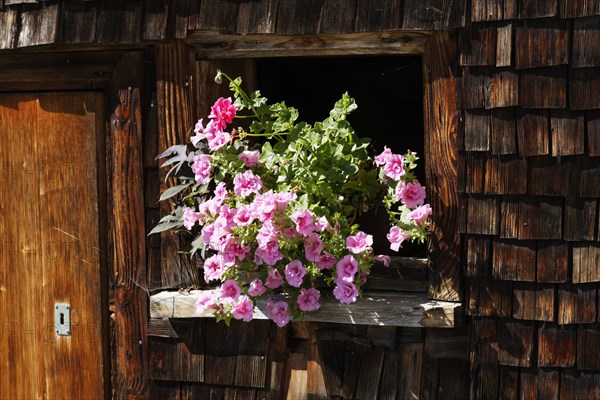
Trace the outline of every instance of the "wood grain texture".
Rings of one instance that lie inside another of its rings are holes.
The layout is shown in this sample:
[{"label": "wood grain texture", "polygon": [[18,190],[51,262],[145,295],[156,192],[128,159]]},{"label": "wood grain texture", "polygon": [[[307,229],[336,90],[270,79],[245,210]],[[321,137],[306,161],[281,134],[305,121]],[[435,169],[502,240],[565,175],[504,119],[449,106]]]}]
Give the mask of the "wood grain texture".
[{"label": "wood grain texture", "polygon": [[596,321],[597,309],[597,288],[596,284],[583,284],[575,285],[569,284],[559,285],[558,294],[558,324],[562,325],[566,324],[583,323],[592,323]]},{"label": "wood grain texture", "polygon": [[572,52],[571,65],[574,67],[589,67],[600,66],[600,50],[595,46],[590,46],[591,43],[598,43],[600,40],[600,16],[595,17],[581,18],[575,19],[573,23]]},{"label": "wood grain texture", "polygon": [[513,33],[514,31],[512,22],[506,22],[497,24],[497,32],[496,55],[496,67],[506,67],[511,66],[513,57]]},{"label": "wood grain texture", "polygon": [[546,155],[550,153],[550,139],[548,110],[540,110],[520,109],[517,113],[517,131],[519,155],[524,156]]},{"label": "wood grain texture", "polygon": [[[147,364],[147,347],[146,336],[147,320],[145,283],[146,275],[146,260],[143,197],[142,136],[141,103],[141,77],[138,70],[142,67],[143,55],[137,51],[126,54],[115,68],[109,91],[112,96],[108,102],[112,110],[109,139],[107,145],[109,161],[107,174],[110,183],[109,212],[109,253],[112,266],[111,281],[115,318],[115,329],[113,338],[115,357],[112,361],[113,383],[112,381],[113,398],[127,398],[134,395],[143,398],[148,397]],[[117,106],[112,109],[116,99]]]},{"label": "wood grain texture", "polygon": [[501,365],[527,367],[531,366],[535,333],[535,329],[533,324],[525,322],[510,322],[502,320],[498,322],[498,360]]},{"label": "wood grain texture", "polygon": [[559,196],[566,196],[577,185],[571,185],[572,175],[574,167],[572,160],[566,159],[558,159],[554,157],[542,156],[538,157],[528,157],[527,164],[528,175],[527,180],[527,193],[534,195]]},{"label": "wood grain texture", "polygon": [[17,27],[18,10],[14,8],[4,8],[0,14],[0,26],[4,27],[0,32],[0,49],[10,49],[14,47],[16,43]]},{"label": "wood grain texture", "polygon": [[491,266],[491,241],[485,237],[477,237],[469,236],[467,239],[467,257],[466,276],[485,277],[490,276]]},{"label": "wood grain texture", "polygon": [[96,38],[98,43],[105,44],[130,43],[139,43],[141,37],[142,19],[142,4],[133,0],[107,0],[99,3],[96,31],[97,33]]},{"label": "wood grain texture", "polygon": [[196,29],[214,29],[219,30],[225,33],[230,33],[235,32],[237,21],[239,2],[235,1],[203,0],[200,4],[199,17]]},{"label": "wood grain texture", "polygon": [[356,0],[324,0],[322,8],[320,31],[322,33],[353,33],[356,20],[357,5],[358,1]]},{"label": "wood grain texture", "polygon": [[464,116],[464,145],[466,151],[486,151],[490,149],[490,138],[491,134],[490,117],[490,113],[484,110],[466,110]]},{"label": "wood grain texture", "polygon": [[466,14],[466,2],[453,0],[428,0],[422,1],[408,0],[404,2],[403,18],[402,29],[439,30],[446,30],[454,28],[461,28],[465,26]]},{"label": "wood grain texture", "polygon": [[319,31],[321,14],[321,10],[324,0],[306,0],[302,2],[298,2],[293,0],[279,0],[279,5],[277,15],[276,26],[275,30],[277,34],[290,35],[317,34]]},{"label": "wood grain texture", "polygon": [[588,399],[597,398],[600,394],[600,377],[595,373],[579,373],[568,371],[566,371],[561,374],[560,385],[560,398],[568,398],[571,396],[575,398]]},{"label": "wood grain texture", "polygon": [[[461,325],[461,315],[462,307],[460,303],[434,300],[429,299],[426,293],[414,292],[365,292],[362,299],[349,305],[342,305],[332,297],[323,295],[321,308],[316,312],[307,314],[303,320],[317,322],[324,322],[347,323],[361,325],[400,326],[421,327],[448,327]],[[195,309],[195,303],[201,291],[193,290],[189,293],[170,292],[166,291],[151,296],[150,303],[150,314],[152,318],[179,318],[212,317],[211,313],[197,315]],[[266,309],[266,300],[258,302],[253,315],[254,319],[268,319]]]},{"label": "wood grain texture", "polygon": [[71,44],[93,43],[96,38],[96,29],[98,3],[74,2],[63,2],[61,5],[59,30],[60,43]]},{"label": "wood grain texture", "polygon": [[463,298],[460,261],[460,236],[459,232],[460,200],[458,193],[458,152],[457,143],[459,135],[458,114],[458,81],[452,70],[457,66],[456,38],[447,33],[436,33],[427,44],[423,61],[424,89],[425,139],[426,178],[433,214],[432,233],[429,247],[436,250],[430,255],[429,294],[434,299],[458,301]]},{"label": "wood grain texture", "polygon": [[528,20],[520,22],[516,27],[515,46],[515,65],[517,69],[551,66],[564,64],[568,64],[569,22],[565,20],[551,19],[541,19],[539,20]]},{"label": "wood grain texture", "polygon": [[520,78],[520,105],[525,108],[565,108],[567,104],[567,66],[560,66],[560,67],[533,69],[521,71]]},{"label": "wood grain texture", "polygon": [[488,157],[485,169],[484,194],[514,194],[512,195],[523,194],[526,192],[528,180],[527,173],[527,163],[524,159],[511,156],[502,156],[498,157]]},{"label": "wood grain texture", "polygon": [[[195,62],[192,58],[186,46],[182,42],[167,44],[156,45],[156,64],[158,125],[159,151],[162,152],[173,145],[186,142],[195,122],[196,110]],[[200,282],[197,268],[187,255],[177,253],[180,247],[179,237],[172,232],[164,232],[160,234],[162,255],[160,287],[173,288],[186,287]],[[161,191],[175,183],[172,177],[164,184],[165,170],[161,170]],[[160,202],[161,215],[166,215],[173,210],[167,202]]]},{"label": "wood grain texture", "polygon": [[493,277],[497,279],[516,281],[526,281],[531,282],[535,281],[536,259],[536,242],[514,241],[508,241],[494,240],[493,245],[493,258],[492,269]]},{"label": "wood grain texture", "polygon": [[467,233],[487,235],[497,235],[499,232],[499,209],[497,199],[494,197],[470,196],[467,201]]},{"label": "wood grain texture", "polygon": [[519,203],[519,218],[517,222],[519,230],[518,235],[519,239],[562,239],[562,228],[563,200],[560,198],[523,198]]},{"label": "wood grain texture", "polygon": [[485,84],[485,104],[486,108],[495,108],[515,106],[519,105],[519,77],[517,73],[508,69],[496,69]]},{"label": "wood grain texture", "polygon": [[58,40],[57,29],[59,13],[58,2],[47,4],[44,3],[41,7],[37,5],[33,6],[22,6],[20,11],[19,32],[17,42],[17,47],[26,47],[38,45],[55,43]]},{"label": "wood grain texture", "polygon": [[596,0],[566,0],[561,3],[561,17],[565,18],[569,18],[593,15],[600,14],[600,1]]},{"label": "wood grain texture", "polygon": [[493,21],[507,19],[515,19],[517,16],[517,0],[486,0],[482,1],[471,1],[471,21],[475,22],[480,21]]},{"label": "wood grain texture", "polygon": [[496,64],[496,45],[497,35],[496,26],[491,23],[475,23],[471,24],[467,24],[465,28],[460,31],[459,39],[460,59],[460,65],[467,66],[492,66]]},{"label": "wood grain texture", "polygon": [[555,283],[566,282],[568,278],[569,252],[569,247],[565,242],[548,241],[538,242],[536,280],[539,282]]},{"label": "wood grain texture", "polygon": [[595,231],[598,219],[597,214],[597,201],[590,199],[583,199],[575,197],[567,197],[565,202],[564,231],[563,236],[566,241],[591,241],[595,240]]},{"label": "wood grain texture", "polygon": [[580,370],[597,370],[600,366],[600,345],[599,347],[600,333],[596,326],[589,327],[582,325],[580,325],[577,330],[577,368]]},{"label": "wood grain texture", "polygon": [[[240,34],[261,34],[274,33],[279,0],[265,0],[267,1],[253,2],[243,2],[239,4],[238,18],[236,32]],[[344,11],[343,7],[337,9]]]},{"label": "wood grain texture", "polygon": [[486,173],[485,168],[485,153],[479,152],[466,152],[464,156],[466,172],[461,175],[466,175],[464,186],[459,188],[460,192],[478,194],[483,193],[483,188],[484,178]]},{"label": "wood grain texture", "polygon": [[581,243],[574,243],[572,251],[572,275],[572,283],[579,283],[596,282],[600,281],[600,270],[598,266],[600,262],[600,245],[593,242],[583,242]]},{"label": "wood grain texture", "polygon": [[468,314],[475,316],[492,316],[507,317],[511,316],[512,300],[512,282],[508,281],[504,281],[474,278],[470,278],[469,285]]},{"label": "wood grain texture", "polygon": [[491,144],[492,154],[517,154],[516,137],[516,113],[514,108],[505,108],[503,109],[493,109],[491,115]]},{"label": "wood grain texture", "polygon": [[142,27],[142,40],[159,40],[165,38],[167,26],[168,4],[165,0],[147,0],[145,3]]},{"label": "wood grain texture", "polygon": [[587,150],[589,155],[593,157],[600,155],[600,110],[593,110],[585,113],[586,126],[587,130]]},{"label": "wood grain texture", "polygon": [[301,56],[320,56],[384,54],[388,55],[399,54],[422,54],[425,43],[429,36],[429,32],[410,32],[394,31],[342,34],[294,35],[263,35],[259,34],[237,35],[220,34],[214,31],[198,31],[188,34],[186,42],[195,47],[198,58],[205,59],[247,58],[254,57]]},{"label": "wood grain texture", "polygon": [[569,75],[569,108],[572,110],[595,109],[600,108],[600,68],[595,67],[593,68],[578,68],[572,69]]},{"label": "wood grain texture", "polygon": [[558,15],[558,0],[520,0],[519,5],[519,19],[527,19],[548,17],[552,17]]},{"label": "wood grain texture", "polygon": [[538,331],[538,366],[543,367],[562,367],[566,368],[575,366],[576,350],[576,338],[577,330],[570,326],[559,326],[551,324],[543,324]]},{"label": "wood grain texture", "polygon": [[500,202],[500,232],[499,236],[503,239],[514,239],[518,238],[518,229],[519,205],[518,200],[510,198]]},{"label": "wood grain texture", "polygon": [[600,189],[599,185],[600,181],[600,160],[596,158],[590,158],[588,159],[582,158],[579,171],[580,175],[579,184],[579,195],[582,197],[600,197]]},{"label": "wood grain texture", "polygon": [[[39,398],[43,397],[100,398],[104,397],[103,320],[100,282],[103,263],[100,242],[98,194],[97,136],[103,138],[103,132],[97,132],[98,121],[103,119],[103,97],[90,92],[0,94],[0,153],[2,160],[1,171],[5,184],[0,187],[0,229],[2,233],[0,279],[0,310],[4,316],[3,333],[0,349],[6,356],[0,370],[0,398]],[[69,303],[71,308],[71,336],[59,336],[55,334],[54,303]]]},{"label": "wood grain texture", "polygon": [[564,110],[553,110],[551,113],[550,127],[551,131],[552,156],[557,156],[583,154],[585,145],[584,134],[584,118],[583,113],[571,112]]}]

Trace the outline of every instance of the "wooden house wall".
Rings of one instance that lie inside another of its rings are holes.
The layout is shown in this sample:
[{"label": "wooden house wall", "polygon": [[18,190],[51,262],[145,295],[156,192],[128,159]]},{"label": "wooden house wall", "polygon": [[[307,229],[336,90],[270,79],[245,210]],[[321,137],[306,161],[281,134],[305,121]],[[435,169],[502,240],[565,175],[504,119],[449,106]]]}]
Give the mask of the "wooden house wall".
[{"label": "wooden house wall", "polygon": [[[595,398],[600,396],[600,364],[598,292],[600,161],[600,2],[589,0],[502,0],[470,1],[313,0],[301,3],[292,0],[167,2],[163,1],[30,1],[0,0],[0,49],[7,55],[20,48],[32,52],[31,46],[74,48],[142,47],[157,44],[150,61],[156,63],[156,86],[148,88],[154,100],[146,115],[144,134],[145,219],[148,229],[161,214],[156,203],[159,171],[153,154],[177,138],[196,116],[203,96],[194,66],[195,61],[183,45],[160,47],[165,40],[186,37],[188,30],[207,29],[236,34],[266,33],[287,34],[344,33],[395,30],[457,30],[460,67],[454,73],[460,77],[460,191],[465,212],[461,232],[467,310],[471,317],[468,367],[463,355],[439,344],[465,340],[465,333],[318,324],[295,324],[283,331],[268,323],[234,324],[231,331],[211,321],[188,321],[179,329],[154,327],[155,336],[150,339],[149,374],[156,398],[276,398],[310,393],[314,398],[349,394],[395,393],[388,398],[405,398],[413,387],[424,398],[465,398],[466,389],[455,382],[462,369],[470,368],[470,398]],[[194,267],[164,258],[173,238],[147,238],[148,280],[150,289],[197,282]],[[182,72],[159,67],[175,60],[189,65],[193,74],[165,76]],[[363,381],[363,377],[377,371],[379,380]]]}]

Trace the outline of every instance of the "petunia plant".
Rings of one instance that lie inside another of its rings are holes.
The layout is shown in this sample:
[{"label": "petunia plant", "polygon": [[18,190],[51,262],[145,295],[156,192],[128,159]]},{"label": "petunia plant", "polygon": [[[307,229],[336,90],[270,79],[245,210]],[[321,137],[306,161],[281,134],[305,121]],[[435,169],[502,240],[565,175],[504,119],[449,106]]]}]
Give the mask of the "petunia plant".
[{"label": "petunia plant", "polygon": [[[348,94],[343,95],[325,120],[311,124],[299,120],[299,111],[282,102],[271,104],[258,91],[248,94],[241,88],[242,78],[233,79],[219,70],[215,79],[219,84],[226,78],[233,97],[216,99],[207,120],[198,120],[189,144],[175,145],[158,156],[168,160],[162,165],[170,167],[179,184],[164,191],[160,200],[174,202],[174,211],[164,217],[151,233],[174,229],[189,236],[189,254],[203,258],[204,281],[219,283],[215,289],[202,292],[196,305],[199,314],[210,310],[219,319],[229,322],[233,318],[250,322],[257,299],[266,299],[268,316],[279,326],[285,326],[290,319],[319,309],[322,293],[327,287],[341,304],[348,304],[356,301],[374,263],[379,260],[388,266],[389,256],[373,254],[373,237],[362,230],[356,222],[357,216],[382,202],[389,215],[390,228],[387,236],[392,250],[398,251],[404,241],[425,241],[432,208],[425,202],[425,191],[413,174],[417,159],[416,153],[395,154],[388,148],[372,159],[370,140],[356,135],[346,117],[358,106]],[[245,128],[235,126],[235,120],[243,120]]]}]

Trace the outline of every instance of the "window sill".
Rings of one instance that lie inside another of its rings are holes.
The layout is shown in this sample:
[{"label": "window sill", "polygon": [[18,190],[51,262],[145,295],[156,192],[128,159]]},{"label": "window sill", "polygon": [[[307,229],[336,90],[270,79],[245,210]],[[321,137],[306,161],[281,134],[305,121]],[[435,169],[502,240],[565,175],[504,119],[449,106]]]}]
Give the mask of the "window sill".
[{"label": "window sill", "polygon": [[[463,308],[461,303],[431,300],[426,292],[378,292],[364,292],[362,297],[352,304],[342,305],[332,296],[323,296],[321,308],[315,312],[307,313],[303,321],[369,325],[386,326],[450,328],[462,325]],[[202,290],[193,290],[189,292],[163,291],[150,297],[150,315],[152,319],[209,318],[214,316],[210,313],[199,315],[195,313],[195,303]],[[257,304],[254,313],[254,319],[268,319],[266,312],[266,299]]]}]

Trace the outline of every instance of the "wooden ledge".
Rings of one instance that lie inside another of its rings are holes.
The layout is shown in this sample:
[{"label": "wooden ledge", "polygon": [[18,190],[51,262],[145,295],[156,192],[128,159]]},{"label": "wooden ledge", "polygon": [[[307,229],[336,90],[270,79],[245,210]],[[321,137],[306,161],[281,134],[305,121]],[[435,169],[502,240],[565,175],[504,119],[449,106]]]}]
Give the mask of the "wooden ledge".
[{"label": "wooden ledge", "polygon": [[[378,292],[365,292],[362,297],[352,304],[342,305],[333,297],[322,297],[322,305],[318,311],[305,314],[304,321],[386,326],[450,328],[462,325],[463,308],[461,303],[431,300],[426,293],[416,292]],[[195,290],[188,292],[163,291],[150,297],[150,316],[157,319],[180,318],[193,318],[212,317],[212,312],[201,315],[195,314],[195,302],[202,291]],[[268,319],[266,313],[266,301],[259,302],[254,312],[254,319]]]},{"label": "wooden ledge", "polygon": [[201,31],[191,31],[185,39],[187,43],[195,48],[197,58],[206,59],[263,57],[298,56],[375,55],[382,54],[413,54],[418,55],[424,53],[424,44],[432,33],[428,31],[394,31],[336,34],[277,35],[273,34],[223,34],[217,31],[203,30]]}]

